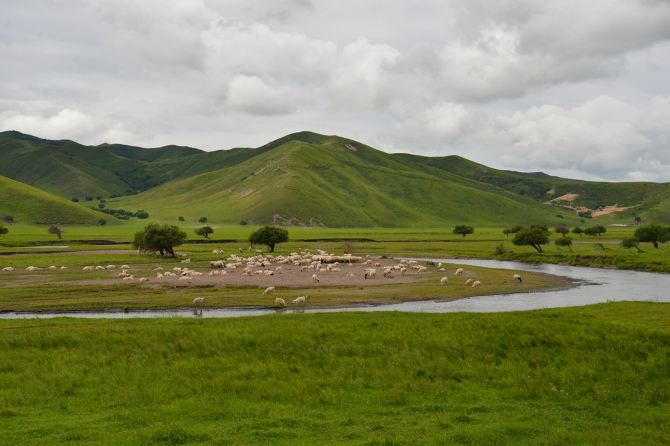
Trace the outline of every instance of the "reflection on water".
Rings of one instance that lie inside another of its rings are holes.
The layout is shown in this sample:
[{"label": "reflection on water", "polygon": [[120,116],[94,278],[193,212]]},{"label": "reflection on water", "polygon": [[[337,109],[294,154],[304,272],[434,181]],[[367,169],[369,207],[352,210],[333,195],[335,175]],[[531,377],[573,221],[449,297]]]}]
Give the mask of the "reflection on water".
[{"label": "reflection on water", "polygon": [[65,312],[51,313],[14,312],[0,314],[0,319],[66,317],[89,318],[135,318],[180,317],[224,318],[273,314],[345,312],[357,311],[361,312],[390,311],[443,313],[444,312],[493,312],[518,311],[557,307],[578,306],[613,301],[647,301],[670,302],[670,274],[592,268],[547,264],[527,264],[518,262],[472,259],[419,259],[438,262],[506,269],[517,271],[527,271],[547,273],[572,278],[578,286],[565,290],[473,297],[452,301],[422,301],[383,305],[320,309],[307,307],[271,308],[182,309],[135,311]]}]

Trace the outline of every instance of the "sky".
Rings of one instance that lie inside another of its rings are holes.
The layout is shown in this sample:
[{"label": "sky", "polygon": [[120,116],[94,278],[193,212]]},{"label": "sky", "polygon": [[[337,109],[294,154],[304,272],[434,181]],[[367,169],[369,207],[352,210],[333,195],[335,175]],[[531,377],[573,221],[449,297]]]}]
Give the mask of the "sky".
[{"label": "sky", "polygon": [[259,146],[290,133],[305,130],[348,137],[388,152],[406,152],[430,156],[459,155],[496,168],[545,172],[566,177],[620,181],[670,181],[670,0],[416,0],[273,0],[0,0],[0,130],[17,130],[48,139],[70,139],[87,144],[120,143],[152,147],[176,143],[208,150]]}]

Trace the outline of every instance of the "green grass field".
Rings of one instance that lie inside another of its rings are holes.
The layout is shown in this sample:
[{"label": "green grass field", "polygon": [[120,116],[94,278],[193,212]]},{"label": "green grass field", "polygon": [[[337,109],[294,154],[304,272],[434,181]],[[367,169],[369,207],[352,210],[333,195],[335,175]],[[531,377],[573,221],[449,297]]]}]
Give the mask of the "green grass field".
[{"label": "green grass field", "polygon": [[645,303],[613,303],[589,307],[500,314],[362,314],[292,315],[220,320],[42,320],[0,321],[0,426],[3,444],[22,445],[78,444],[99,445],[142,445],[345,444],[378,445],[453,444],[466,445],[665,445],[670,437],[670,305]]}]

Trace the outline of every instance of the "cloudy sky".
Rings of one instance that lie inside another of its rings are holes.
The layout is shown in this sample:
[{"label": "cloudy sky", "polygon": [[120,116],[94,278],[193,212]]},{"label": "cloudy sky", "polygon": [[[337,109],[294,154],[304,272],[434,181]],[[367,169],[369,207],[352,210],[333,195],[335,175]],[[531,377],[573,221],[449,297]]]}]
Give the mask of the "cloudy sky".
[{"label": "cloudy sky", "polygon": [[90,144],[117,142],[146,146],[181,144],[207,149],[258,146],[293,131],[306,130],[349,137],[387,151],[435,155],[457,154],[496,167],[593,179],[670,181],[670,1],[666,0],[426,0],[420,1],[378,0],[339,1],[333,0],[3,0],[0,20],[0,130],[16,129],[50,139],[67,138]]}]

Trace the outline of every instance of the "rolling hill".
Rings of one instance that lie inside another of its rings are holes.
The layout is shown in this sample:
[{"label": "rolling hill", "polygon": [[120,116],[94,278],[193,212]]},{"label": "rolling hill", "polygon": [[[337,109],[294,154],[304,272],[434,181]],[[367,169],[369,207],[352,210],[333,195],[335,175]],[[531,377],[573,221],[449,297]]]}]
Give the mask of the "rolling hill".
[{"label": "rolling hill", "polygon": [[4,156],[0,174],[65,197],[121,197],[109,201],[108,207],[132,210],[145,209],[154,217],[173,219],[182,215],[194,218],[203,215],[222,222],[250,221],[339,226],[372,226],[440,225],[449,222],[468,222],[505,224],[531,221],[558,222],[558,214],[576,221],[578,212],[589,213],[605,222],[631,222],[636,215],[648,220],[670,222],[670,184],[643,182],[616,183],[585,181],[555,177],[540,172],[526,173],[494,169],[457,156],[429,157],[407,154],[389,154],[349,139],[306,132],[293,133],[258,148],[240,148],[207,152],[190,147],[172,146],[151,149],[115,144],[85,146],[72,141],[51,141],[12,131],[0,133],[0,149]]},{"label": "rolling hill", "polygon": [[339,226],[434,226],[457,222],[486,222],[515,223],[525,221],[557,221],[554,208],[491,186],[480,187],[471,180],[457,177],[437,169],[419,169],[404,164],[388,154],[348,139],[302,132],[268,144],[260,153],[234,165],[210,172],[171,182],[134,196],[110,200],[109,206],[114,208],[145,209],[155,218],[176,220],[178,216],[206,216],[211,220],[234,223],[245,220],[249,222]]},{"label": "rolling hill", "polygon": [[0,217],[12,216],[17,223],[48,224],[56,223],[67,224],[97,224],[100,219],[105,219],[109,224],[118,221],[110,216],[79,205],[60,197],[5,177],[0,176]]}]

